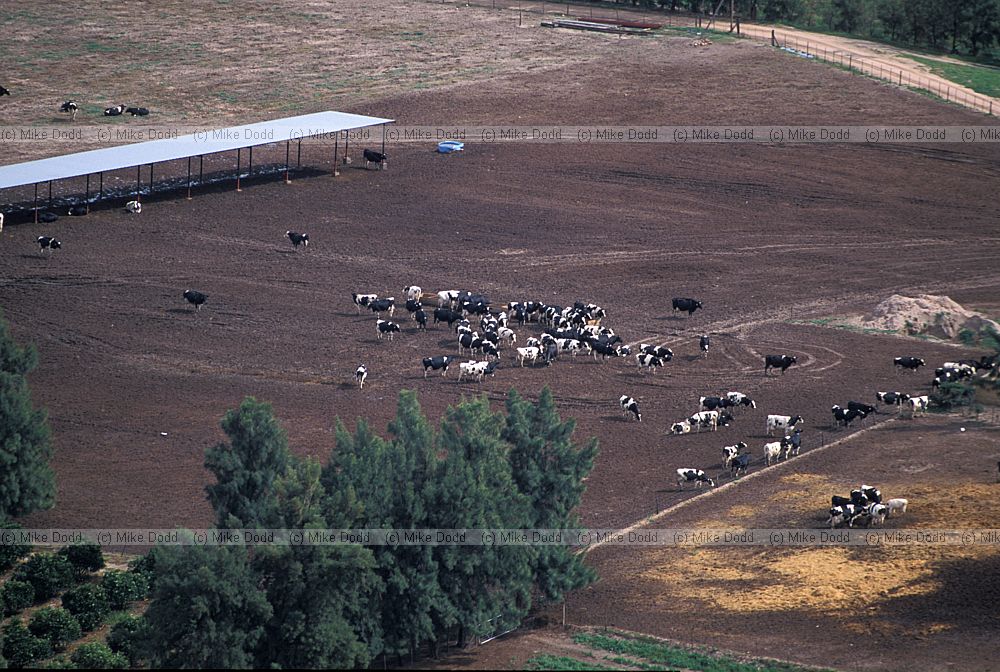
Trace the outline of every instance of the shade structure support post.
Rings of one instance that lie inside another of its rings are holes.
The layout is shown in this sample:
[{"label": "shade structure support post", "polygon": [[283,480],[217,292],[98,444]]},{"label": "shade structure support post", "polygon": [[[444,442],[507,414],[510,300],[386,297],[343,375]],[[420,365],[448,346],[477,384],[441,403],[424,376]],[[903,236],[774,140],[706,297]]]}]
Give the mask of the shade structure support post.
[{"label": "shade structure support post", "polygon": [[89,201],[90,179],[90,173],[86,177],[85,203],[86,212],[89,214]]},{"label": "shade structure support post", "polygon": [[37,224],[38,222],[38,183],[34,183],[34,203],[33,207],[34,211],[34,223]]},{"label": "shade structure support post", "polygon": [[154,186],[153,169],[154,164],[151,163],[149,166],[150,170],[149,187],[149,194],[152,195],[154,190]]},{"label": "shade structure support post", "polygon": [[99,190],[98,201],[101,201],[103,198],[103,171],[99,173]]},{"label": "shade structure support post", "polygon": [[252,177],[253,152],[253,145],[249,149],[248,172],[248,179]]},{"label": "shade structure support post", "polygon": [[51,211],[52,209],[52,202],[53,198],[52,189],[52,180],[48,180],[48,210]]},{"label": "shade structure support post", "polygon": [[187,199],[191,201],[191,157],[189,156],[187,160]]},{"label": "shade structure support post", "polygon": [[350,160],[348,152],[349,150],[349,135],[345,130],[345,150],[343,160],[344,164],[346,165],[350,163]]},{"label": "shade structure support post", "polygon": [[240,184],[240,174],[241,152],[241,148],[237,148],[237,153],[236,179],[236,191],[239,192],[241,191]]},{"label": "shade structure support post", "polygon": [[338,174],[338,160],[339,138],[339,133],[334,135],[334,146],[333,169],[333,175],[335,178]]},{"label": "shade structure support post", "polygon": [[381,152],[384,156],[385,153],[386,133],[386,124],[382,124],[382,135]]},{"label": "shade structure support post", "polygon": [[289,174],[290,145],[290,140],[286,140],[286,157],[285,180],[286,184],[290,183]]},{"label": "shade structure support post", "polygon": [[137,166],[137,176],[136,197],[136,201],[140,201],[141,189],[141,166]]},{"label": "shade structure support post", "polygon": [[199,185],[202,186],[203,184],[203,163],[204,155],[199,155],[199,160],[200,164],[199,169]]},{"label": "shade structure support post", "polygon": [[302,144],[302,140],[300,137],[297,141],[297,169],[301,169],[301,164]]}]

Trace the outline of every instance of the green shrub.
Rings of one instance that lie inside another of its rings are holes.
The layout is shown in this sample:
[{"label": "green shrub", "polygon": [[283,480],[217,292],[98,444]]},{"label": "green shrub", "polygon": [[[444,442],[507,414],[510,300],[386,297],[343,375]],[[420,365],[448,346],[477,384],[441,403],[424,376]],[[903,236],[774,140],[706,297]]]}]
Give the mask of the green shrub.
[{"label": "green shrub", "polygon": [[[18,560],[30,554],[31,550],[31,545],[11,544],[0,545],[0,572],[5,571],[14,566]],[[18,529],[22,529],[22,526],[12,521],[6,521],[0,524],[0,530],[5,529],[13,530]]]},{"label": "green shrub", "polygon": [[64,649],[65,645],[79,638],[82,634],[80,625],[76,618],[66,609],[54,607],[45,607],[36,612],[30,622],[28,628],[34,636],[48,640],[53,650],[60,651]]},{"label": "green shrub", "polygon": [[62,604],[69,612],[75,616],[83,630],[88,632],[98,627],[103,623],[109,612],[108,600],[102,587],[92,583],[88,583],[72,589],[62,595]]},{"label": "green shrub", "polygon": [[154,587],[155,567],[155,557],[151,552],[146,555],[135,559],[130,562],[127,569],[131,573],[139,574],[145,577],[147,584],[147,593],[151,592]]},{"label": "green shrub", "polygon": [[74,567],[78,575],[91,573],[103,568],[105,565],[103,554],[99,545],[95,544],[75,544],[61,548],[58,555],[66,558]]},{"label": "green shrub", "polygon": [[125,656],[134,667],[138,661],[138,650],[135,642],[141,637],[146,624],[143,618],[129,615],[124,618],[112,628],[107,637],[107,643],[111,650]]},{"label": "green shrub", "polygon": [[145,573],[125,572],[117,570],[109,570],[104,575],[101,582],[101,586],[106,594],[108,604],[112,610],[120,610],[126,608],[130,602],[146,599],[148,591],[148,583]]},{"label": "green shrub", "polygon": [[975,403],[975,396],[976,390],[972,385],[957,381],[943,383],[929,396],[933,406],[948,410],[956,407],[971,406]]},{"label": "green shrub", "polygon": [[0,587],[0,597],[3,603],[3,615],[8,616],[13,615],[30,606],[34,603],[35,592],[33,586],[29,583],[12,579],[9,580]]},{"label": "green shrub", "polygon": [[29,560],[18,567],[15,571],[13,578],[30,583],[34,587],[36,601],[45,601],[73,585],[74,579],[74,568],[65,557],[53,554],[34,554]]},{"label": "green shrub", "polygon": [[3,639],[2,654],[11,668],[24,668],[44,659],[51,655],[51,647],[47,640],[34,636],[28,629],[24,627],[20,620],[15,618],[3,629]]},{"label": "green shrub", "polygon": [[125,656],[114,652],[105,644],[101,642],[91,642],[82,645],[75,650],[70,658],[80,669],[126,669],[129,663]]}]

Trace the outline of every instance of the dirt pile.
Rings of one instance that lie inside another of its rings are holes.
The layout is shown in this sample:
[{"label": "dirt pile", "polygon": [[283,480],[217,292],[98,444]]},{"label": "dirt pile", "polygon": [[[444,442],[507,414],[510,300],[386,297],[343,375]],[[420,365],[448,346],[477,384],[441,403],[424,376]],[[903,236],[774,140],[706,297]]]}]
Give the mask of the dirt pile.
[{"label": "dirt pile", "polygon": [[958,337],[961,331],[967,330],[977,335],[993,330],[1000,333],[1000,324],[962,306],[947,296],[925,295],[914,297],[893,295],[876,306],[870,315],[864,317],[861,326],[867,328],[902,331],[910,335],[928,335],[943,339],[953,339]]}]

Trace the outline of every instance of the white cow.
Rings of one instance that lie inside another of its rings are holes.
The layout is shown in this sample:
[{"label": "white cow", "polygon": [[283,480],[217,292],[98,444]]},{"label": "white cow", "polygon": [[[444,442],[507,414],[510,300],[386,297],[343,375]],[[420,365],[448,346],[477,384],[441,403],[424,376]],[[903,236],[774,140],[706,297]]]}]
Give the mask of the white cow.
[{"label": "white cow", "polygon": [[437,292],[438,302],[438,307],[452,306],[458,299],[460,292],[459,290],[445,290]]},{"label": "white cow", "polygon": [[899,513],[905,513],[908,505],[908,500],[903,498],[895,498],[889,500],[885,503],[887,507],[887,515]]},{"label": "white cow", "polygon": [[794,428],[797,424],[803,421],[802,416],[767,415],[766,426],[767,433],[770,437],[774,429],[781,429],[786,430]]},{"label": "white cow", "polygon": [[530,346],[526,347],[520,347],[516,349],[519,362],[523,368],[525,361],[532,363],[536,362],[541,353],[540,348],[536,346]]},{"label": "white cow", "polygon": [[782,448],[782,441],[771,442],[764,445],[765,464],[770,466],[772,459],[776,462],[780,459]]},{"label": "white cow", "polygon": [[407,300],[411,300],[418,301],[421,299],[422,291],[421,287],[417,286],[409,286],[403,289],[406,296]]},{"label": "white cow", "polygon": [[919,414],[926,414],[929,404],[929,397],[926,395],[922,396],[911,397],[906,403],[909,405],[911,417],[915,417]]}]

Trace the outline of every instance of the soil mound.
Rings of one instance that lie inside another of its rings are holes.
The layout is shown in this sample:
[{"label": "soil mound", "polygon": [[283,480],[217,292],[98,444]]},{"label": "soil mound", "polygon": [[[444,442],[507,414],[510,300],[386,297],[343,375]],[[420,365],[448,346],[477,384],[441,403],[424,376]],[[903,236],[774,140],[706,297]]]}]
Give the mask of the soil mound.
[{"label": "soil mound", "polygon": [[961,331],[967,330],[977,335],[991,331],[1000,332],[1000,324],[962,306],[947,296],[923,295],[912,297],[893,295],[877,305],[871,313],[863,319],[862,326],[868,328],[902,331],[910,335],[928,335],[943,339],[956,339]]}]

